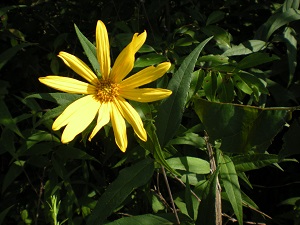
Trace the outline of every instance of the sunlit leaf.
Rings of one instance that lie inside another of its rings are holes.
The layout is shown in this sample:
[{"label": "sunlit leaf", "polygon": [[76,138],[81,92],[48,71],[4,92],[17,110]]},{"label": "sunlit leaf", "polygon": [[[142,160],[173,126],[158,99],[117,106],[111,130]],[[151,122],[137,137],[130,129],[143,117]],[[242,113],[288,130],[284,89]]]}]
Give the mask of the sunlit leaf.
[{"label": "sunlit leaf", "polygon": [[92,66],[95,72],[100,71],[100,68],[99,63],[97,59],[96,49],[95,45],[92,44],[81,32],[78,27],[74,24],[75,30],[78,38]]},{"label": "sunlit leaf", "polygon": [[162,104],[160,105],[155,125],[157,129],[157,135],[159,139],[161,146],[165,146],[169,140],[173,138],[181,122],[182,117],[184,109],[188,95],[188,91],[190,86],[192,73],[194,69],[196,61],[199,55],[203,48],[209,41],[213,37],[210,37],[198,45],[185,59],[179,68],[175,73],[169,83],[168,89],[173,91],[172,95],[162,102]]},{"label": "sunlit leaf", "polygon": [[266,49],[265,48],[267,44],[265,41],[259,40],[248,40],[238,45],[226,50],[222,55],[227,56],[234,56],[245,55],[260,51],[264,49]]}]

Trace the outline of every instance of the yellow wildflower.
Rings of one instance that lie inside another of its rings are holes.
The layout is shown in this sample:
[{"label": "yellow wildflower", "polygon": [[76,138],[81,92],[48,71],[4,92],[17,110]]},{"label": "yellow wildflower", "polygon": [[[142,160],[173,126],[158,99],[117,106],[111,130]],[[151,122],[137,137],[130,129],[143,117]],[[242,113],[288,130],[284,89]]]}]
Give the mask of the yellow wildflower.
[{"label": "yellow wildflower", "polygon": [[127,143],[126,125],[125,120],[132,126],[137,136],[143,141],[147,141],[147,135],[141,119],[137,111],[124,99],[128,99],[140,102],[150,102],[160,100],[169,96],[172,92],[169,90],[157,88],[138,88],[141,86],[149,83],[163,76],[168,70],[171,64],[167,61],[156,66],[151,66],[144,69],[125,79],[134,66],[135,54],[145,42],[147,36],[146,31],[140,34],[135,33],[130,43],[124,48],[116,59],[111,69],[110,49],[107,31],[103,21],[98,21],[96,29],[96,44],[97,58],[100,65],[101,78],[98,78],[95,74],[85,63],[75,56],[65,52],[60,52],[58,56],[75,72],[90,83],[83,82],[69,77],[53,76],[40,77],[39,81],[46,85],[58,90],[69,93],[80,94],[85,95],[69,105],[57,119],[53,123],[52,130],[58,130],[66,125],[61,138],[62,143],[67,143],[73,140],[75,136],[84,131],[91,122],[97,117],[95,126],[89,138],[90,141],[99,130],[111,120],[117,146],[124,152],[126,151]]}]

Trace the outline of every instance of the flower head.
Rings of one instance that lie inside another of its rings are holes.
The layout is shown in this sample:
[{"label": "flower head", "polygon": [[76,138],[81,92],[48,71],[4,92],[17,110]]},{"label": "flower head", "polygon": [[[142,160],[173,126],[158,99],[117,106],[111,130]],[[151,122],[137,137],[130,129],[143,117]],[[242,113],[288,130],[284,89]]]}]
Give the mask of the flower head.
[{"label": "flower head", "polygon": [[133,68],[135,59],[135,54],[145,42],[147,36],[146,31],[140,34],[134,34],[131,42],[124,48],[116,59],[111,69],[110,49],[107,31],[105,26],[102,21],[98,21],[96,29],[96,45],[97,57],[100,67],[101,78],[98,78],[95,74],[85,63],[75,56],[65,52],[60,52],[58,56],[75,72],[88,82],[83,82],[73,78],[49,75],[49,76],[39,78],[40,82],[55,89],[69,93],[80,94],[85,95],[69,105],[57,119],[53,123],[52,130],[58,130],[66,125],[61,138],[62,143],[67,143],[71,141],[80,133],[85,130],[92,121],[96,118],[96,124],[89,138],[90,141],[102,127],[111,121],[117,146],[124,152],[126,151],[127,143],[126,125],[125,120],[132,126],[137,136],[143,141],[147,141],[147,134],[144,128],[141,118],[137,112],[125,99],[141,102],[150,102],[160,100],[169,96],[172,92],[169,90],[157,88],[138,88],[141,86],[149,83],[163,76],[168,70],[171,64],[167,61],[156,66],[151,66],[146,68],[127,78],[126,77]]}]

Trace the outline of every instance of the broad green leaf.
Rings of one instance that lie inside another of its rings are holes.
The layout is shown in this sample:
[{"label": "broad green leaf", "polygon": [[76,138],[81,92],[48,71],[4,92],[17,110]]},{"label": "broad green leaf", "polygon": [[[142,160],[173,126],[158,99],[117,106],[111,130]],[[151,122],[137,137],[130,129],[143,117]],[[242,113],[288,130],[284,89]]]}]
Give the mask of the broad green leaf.
[{"label": "broad green leaf", "polygon": [[219,151],[218,161],[220,166],[220,176],[229,200],[236,216],[239,224],[243,224],[243,217],[242,200],[240,187],[234,163],[232,161],[229,156],[225,155],[223,155],[223,153]]},{"label": "broad green leaf", "polygon": [[161,63],[166,61],[166,57],[162,55],[160,55],[156,53],[148,53],[150,54],[143,55],[137,58],[135,62],[134,67],[145,67]]},{"label": "broad green leaf", "polygon": [[196,223],[196,224],[215,225],[216,223],[216,199],[217,183],[219,171],[219,166],[216,171],[210,176],[208,183],[205,188],[203,194],[201,198],[201,202],[199,207],[198,216]]},{"label": "broad green leaf", "polygon": [[209,174],[210,172],[210,165],[208,161],[199,158],[187,156],[182,156],[184,157],[177,157],[171,158],[166,160],[170,166],[174,169],[178,170],[185,171],[197,174]]},{"label": "broad green leaf", "polygon": [[289,27],[286,27],[284,31],[284,33],[283,37],[285,42],[286,42],[287,50],[288,61],[289,69],[289,75],[288,84],[289,86],[292,82],[297,65],[297,39],[295,38],[296,34],[296,32],[293,28]]},{"label": "broad green leaf", "polygon": [[27,43],[22,43],[13,47],[10,48],[0,54],[0,71],[4,65],[19,51],[24,48],[32,45],[36,45],[33,43],[29,43],[25,42]]},{"label": "broad green leaf", "polygon": [[225,103],[214,103],[198,98],[194,98],[194,104],[195,110],[200,119],[212,142],[216,140],[221,140],[221,150],[224,152],[234,152],[245,153],[251,151],[258,153],[262,153],[265,152],[275,137],[285,124],[291,113],[295,109],[291,108],[260,108],[256,107]]},{"label": "broad green leaf", "polygon": [[257,169],[270,165],[274,163],[278,163],[278,156],[273,154],[258,153],[255,153],[251,154],[246,154],[234,156],[231,158],[235,166],[237,172],[244,172]]},{"label": "broad green leaf", "polygon": [[240,61],[237,65],[237,66],[239,69],[243,69],[252,68],[265,63],[271,62],[275,60],[279,60],[280,59],[279,57],[275,55],[271,55],[267,53],[257,53],[259,52],[251,54],[248,56],[247,56]]},{"label": "broad green leaf", "polygon": [[154,171],[154,165],[153,160],[145,159],[135,164],[120,171],[119,176],[107,187],[106,191],[102,194],[87,221],[87,225],[102,224],[105,220],[113,211],[117,209],[133,190],[141,186],[146,184],[152,176]]},{"label": "broad green leaf", "polygon": [[158,196],[154,194],[151,191],[150,195],[151,193],[151,203],[153,212],[156,213],[161,210],[164,210],[165,208],[164,204],[161,201],[158,197]]},{"label": "broad green leaf", "polygon": [[238,45],[226,50],[222,55],[227,56],[232,56],[247,55],[256,52],[260,51],[266,48],[267,44],[265,41],[259,40],[248,40]]},{"label": "broad green leaf", "polygon": [[296,205],[296,203],[300,201],[300,197],[291,197],[293,198],[289,198],[284,200],[279,204],[282,205],[292,205],[292,206]]},{"label": "broad green leaf", "polygon": [[69,104],[73,102],[83,96],[80,95],[67,93],[39,93],[37,94],[33,94],[26,97],[27,98],[34,98],[41,99],[56,103],[60,105],[65,105]]},{"label": "broad green leaf", "polygon": [[5,191],[13,182],[23,171],[23,166],[25,162],[26,161],[15,161],[9,166],[8,170],[5,175],[3,180],[2,187],[2,195]]},{"label": "broad green leaf", "polygon": [[12,118],[12,117],[9,110],[4,101],[0,99],[0,125],[2,125],[6,127],[21,137],[23,137],[23,135],[19,129],[14,118]]},{"label": "broad green leaf", "polygon": [[185,193],[185,200],[187,212],[189,216],[190,217],[195,220],[197,219],[198,213],[199,202],[191,192],[191,188],[190,186],[188,176],[187,179],[185,183],[186,184]]},{"label": "broad green leaf", "polygon": [[99,72],[100,74],[100,68],[99,63],[97,59],[96,47],[82,34],[78,27],[74,24],[75,30],[78,38],[92,66],[95,72]]},{"label": "broad green leaf", "polygon": [[198,45],[184,60],[179,68],[175,73],[169,83],[168,89],[173,91],[172,95],[162,102],[159,108],[158,114],[156,120],[157,135],[159,139],[161,146],[165,146],[168,142],[168,141],[172,139],[180,125],[185,105],[187,100],[189,87],[190,87],[192,73],[193,71],[198,57],[203,48],[208,42],[213,37],[210,37]]},{"label": "broad green leaf", "polygon": [[293,21],[298,20],[300,19],[300,11],[296,9],[290,8],[283,12],[279,12],[271,16],[257,31],[255,35],[255,39],[259,39],[264,41],[268,41],[268,40],[275,31],[281,27]]},{"label": "broad green leaf", "polygon": [[213,11],[208,17],[206,22],[206,26],[209,25],[214,24],[212,23],[216,23],[222,20],[225,16],[225,12],[224,12],[217,10],[218,11]]}]

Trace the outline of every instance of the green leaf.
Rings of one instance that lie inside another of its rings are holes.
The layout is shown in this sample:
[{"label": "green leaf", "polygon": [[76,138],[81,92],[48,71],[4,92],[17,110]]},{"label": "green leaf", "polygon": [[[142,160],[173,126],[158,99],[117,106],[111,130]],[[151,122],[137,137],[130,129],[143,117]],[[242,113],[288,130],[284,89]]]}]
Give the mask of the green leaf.
[{"label": "green leaf", "polygon": [[210,165],[208,161],[199,158],[187,156],[182,156],[184,157],[178,157],[170,158],[166,160],[170,166],[174,169],[178,170],[185,171],[197,174],[209,174],[210,172]]},{"label": "green leaf", "polygon": [[236,171],[240,172],[244,172],[257,169],[270,165],[274,163],[278,163],[278,156],[273,154],[257,153],[251,153],[253,154],[248,154],[233,156],[231,159],[235,165]]},{"label": "green leaf", "polygon": [[19,51],[24,48],[28,46],[35,45],[34,43],[22,43],[20,44],[15,46],[8,49],[0,54],[0,71],[4,65]]},{"label": "green leaf", "polygon": [[282,12],[284,12],[291,8],[296,9],[300,8],[299,7],[299,3],[300,1],[298,0],[285,0],[282,7]]},{"label": "green leaf", "polygon": [[198,209],[198,205],[200,204],[194,204],[193,199],[191,192],[191,190],[188,177],[187,178],[186,182],[185,195],[185,200],[187,212],[190,217],[194,219],[196,219],[195,215],[196,211],[195,209]]},{"label": "green leaf", "polygon": [[229,156],[225,155],[220,151],[219,152],[218,160],[220,167],[220,176],[229,200],[236,216],[239,224],[243,224],[243,217],[242,200],[240,187],[234,163],[232,161]]},{"label": "green leaf", "polygon": [[97,204],[89,217],[87,221],[87,225],[102,224],[108,216],[122,204],[122,203],[133,190],[141,186],[146,184],[152,176],[154,171],[154,165],[153,160],[145,159],[131,166],[120,171],[119,175],[107,188],[107,189],[98,200]]},{"label": "green leaf", "polygon": [[259,39],[264,41],[268,41],[268,40],[275,31],[281,27],[293,21],[298,20],[300,19],[300,11],[296,9],[290,8],[283,12],[279,12],[271,16],[257,31],[254,39]]},{"label": "green leaf", "polygon": [[56,103],[60,105],[65,105],[69,104],[82,97],[82,95],[73,94],[67,93],[39,93],[37,94],[33,94],[26,97],[26,99],[29,98],[34,98],[41,99]]},{"label": "green leaf", "polygon": [[199,60],[198,58],[197,63],[206,62],[208,62],[210,67],[212,67],[222,65],[226,65],[230,63],[228,57],[223,55],[204,55],[206,56],[199,57]]},{"label": "green leaf", "polygon": [[96,47],[84,36],[76,25],[77,24],[74,24],[75,30],[78,38],[92,66],[95,72],[99,72],[100,74],[100,66],[97,58]]},{"label": "green leaf", "polygon": [[218,95],[220,101],[222,102],[229,103],[233,101],[234,97],[234,86],[232,78],[230,77],[227,78],[226,76],[219,73],[218,78],[222,80],[221,81],[217,91],[217,95]]},{"label": "green leaf", "polygon": [[222,49],[226,49],[230,48],[231,43],[231,36],[227,31],[220,27],[215,25],[209,25],[202,28],[201,27],[201,31],[207,35],[208,36],[213,36],[217,43]]},{"label": "green leaf", "polygon": [[7,208],[0,212],[0,225],[2,225],[4,220],[6,216],[9,211],[14,205],[11,205],[11,206]]},{"label": "green leaf", "polygon": [[262,153],[266,151],[273,139],[283,127],[294,108],[260,108],[256,107],[225,103],[214,103],[199,98],[195,98],[194,101],[195,110],[200,119],[212,142],[216,140],[221,140],[221,150],[224,152],[236,152],[245,153],[251,151]]},{"label": "green leaf", "polygon": [[143,55],[137,58],[135,62],[134,67],[145,67],[161,63],[166,61],[166,57],[162,55],[160,55],[156,53],[148,53],[150,54]]},{"label": "green leaf", "polygon": [[286,42],[287,50],[288,61],[289,69],[289,75],[288,84],[289,86],[292,82],[297,65],[297,39],[295,38],[297,34],[296,35],[296,31],[292,28],[288,27],[286,27],[284,31],[284,41]]},{"label": "green leaf", "polygon": [[[144,214],[146,215],[142,215],[127,217],[122,218],[109,223],[105,223],[105,225],[171,225],[176,224],[176,222],[174,218],[174,214],[172,215],[165,214],[161,216],[154,215],[152,214]],[[182,223],[185,220],[187,220],[187,218],[180,218]]]},{"label": "green leaf", "polygon": [[168,144],[171,145],[190,145],[195,147],[199,149],[201,149],[205,147],[206,146],[204,138],[199,136],[198,134],[189,132],[187,133],[185,133],[185,135],[181,137],[176,137],[176,138],[171,140]]},{"label": "green leaf", "polygon": [[157,135],[159,139],[161,146],[165,146],[170,139],[172,139],[180,125],[185,105],[187,100],[189,87],[190,87],[192,73],[194,69],[196,61],[199,55],[203,48],[208,42],[213,37],[210,37],[198,45],[185,59],[170,81],[168,87],[168,89],[172,90],[172,95],[162,102],[159,109],[155,124],[157,129]]},{"label": "green leaf", "polygon": [[163,151],[161,147],[157,136],[156,131],[155,125],[151,122],[150,122],[145,125],[145,128],[148,134],[148,138],[147,142],[139,141],[140,145],[145,149],[151,152],[156,161],[166,168],[169,172],[178,176],[180,176],[180,174],[171,167],[165,159]]},{"label": "green leaf", "polygon": [[206,98],[211,101],[215,101],[216,100],[217,84],[217,77],[216,73],[210,71],[209,70],[204,78],[203,83],[203,87]]},{"label": "green leaf", "polygon": [[267,53],[254,53],[247,56],[240,61],[237,65],[237,66],[239,69],[243,69],[252,68],[262,64],[270,62],[275,60],[279,60],[280,59],[279,57],[275,55],[271,55]]},{"label": "green leaf", "polygon": [[12,117],[10,113],[8,108],[3,100],[0,99],[0,124],[6,127],[21,137],[23,137],[23,135],[19,129],[17,125],[15,120]]},{"label": "green leaf", "polygon": [[248,40],[238,45],[226,50],[222,55],[227,56],[232,56],[247,55],[256,52],[260,51],[266,48],[267,44],[265,41],[259,40]]},{"label": "green leaf", "polygon": [[196,224],[215,225],[216,223],[216,199],[217,181],[220,167],[217,167],[217,170],[213,173],[209,179],[208,183],[205,188],[203,194],[201,198],[201,202],[199,207],[198,216],[196,223]]},{"label": "green leaf", "polygon": [[225,16],[225,12],[224,12],[217,10],[218,11],[213,11],[208,17],[206,22],[206,26],[211,24],[216,23],[222,20]]},{"label": "green leaf", "polygon": [[23,164],[26,162],[24,161],[16,161],[12,163],[8,169],[8,170],[4,177],[2,187],[2,195],[5,191],[12,183],[23,171]]}]

